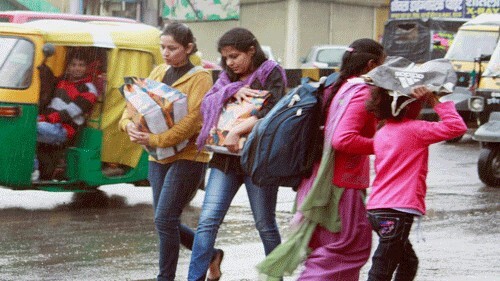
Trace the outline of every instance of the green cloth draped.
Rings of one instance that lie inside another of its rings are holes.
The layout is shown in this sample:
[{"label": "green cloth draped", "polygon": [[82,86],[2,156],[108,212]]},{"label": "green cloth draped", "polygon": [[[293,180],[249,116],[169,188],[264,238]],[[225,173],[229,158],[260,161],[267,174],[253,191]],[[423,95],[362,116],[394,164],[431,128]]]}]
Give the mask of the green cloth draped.
[{"label": "green cloth draped", "polygon": [[291,233],[285,242],[277,247],[260,263],[257,266],[258,271],[266,276],[268,281],[275,281],[281,280],[282,276],[288,276],[292,275],[294,270],[306,259],[310,251],[308,246],[313,233],[318,224],[326,228],[332,232],[339,232],[341,228],[341,222],[338,209],[340,199],[344,190],[335,186],[332,182],[333,177],[334,153],[334,148],[330,145],[325,145],[323,151],[321,162],[316,175],[312,186],[301,205],[299,211],[304,214],[304,219],[300,223],[299,228]]},{"label": "green cloth draped", "polygon": [[[299,212],[303,214],[303,218],[298,229],[290,234],[286,242],[277,247],[260,263],[257,266],[258,271],[267,276],[268,281],[280,280],[282,276],[289,276],[307,257],[310,251],[308,246],[313,233],[318,225],[322,226],[333,233],[337,233],[341,231],[341,219],[339,215],[339,203],[343,193],[344,189],[336,186],[332,183],[334,174],[334,159],[335,151],[331,143],[333,134],[353,95],[365,86],[364,80],[355,78],[348,81],[336,95],[329,108],[329,112],[334,113],[328,116],[325,126],[325,137],[321,160],[317,172],[310,176],[315,178],[302,203],[300,203]],[[307,189],[310,182],[303,182],[300,187]]]},{"label": "green cloth draped", "polygon": [[283,276],[288,276],[292,275],[294,270],[303,262],[309,253],[308,245],[317,224],[309,220],[305,220],[300,226],[300,228],[287,238],[287,241],[277,247],[259,264],[257,266],[258,271],[262,274],[267,275],[265,280],[272,281],[280,281]]},{"label": "green cloth draped", "polygon": [[332,182],[333,181],[334,161],[334,148],[329,144],[323,152],[321,163],[311,189],[301,205],[300,210],[303,214],[305,218],[310,220],[326,228],[333,233],[340,232],[341,228],[341,221],[338,208],[340,199],[344,189],[336,187]]}]

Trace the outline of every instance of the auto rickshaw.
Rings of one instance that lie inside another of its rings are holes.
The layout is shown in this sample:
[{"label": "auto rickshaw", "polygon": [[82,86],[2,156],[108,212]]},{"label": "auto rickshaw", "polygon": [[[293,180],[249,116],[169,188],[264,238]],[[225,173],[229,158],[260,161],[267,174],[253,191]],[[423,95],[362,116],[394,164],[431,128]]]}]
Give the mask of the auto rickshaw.
[{"label": "auto rickshaw", "polygon": [[[457,110],[466,123],[468,127],[474,129],[476,128],[475,119],[475,115],[468,109],[468,100],[473,94],[470,89],[472,83],[471,79],[474,75],[474,68],[482,67],[486,67],[488,60],[496,46],[500,36],[500,14],[482,14],[468,21],[461,26],[444,58],[451,60],[457,74],[457,83],[454,92],[446,96],[441,100],[446,101],[450,100],[454,102]],[[460,141],[461,136],[448,141],[451,142]]]},{"label": "auto rickshaw", "polygon": [[475,88],[473,96],[469,98],[468,105],[470,110],[476,114],[478,127],[473,136],[473,139],[480,142],[481,148],[478,163],[478,174],[481,181],[487,185],[496,187],[500,186],[500,79],[500,42],[493,53],[483,73],[481,66],[481,58],[476,58],[478,66],[478,75],[474,84]]},{"label": "auto rickshaw", "polygon": [[[34,189],[53,191],[77,191],[94,190],[100,185],[120,183],[135,183],[144,182],[147,177],[147,155],[140,146],[129,141],[128,135],[118,130],[118,123],[126,103],[119,90],[126,76],[147,77],[155,65],[163,62],[159,48],[160,31],[154,27],[139,23],[111,22],[107,21],[80,22],[65,20],[40,20],[22,24],[0,23],[0,186],[17,190]],[[59,155],[64,165],[62,175],[56,179],[32,180],[37,146],[37,116],[45,99],[43,89],[48,80],[44,74],[48,70],[58,77],[64,73],[65,57],[76,48],[89,52],[93,61],[89,70],[95,79],[94,83],[100,94],[85,125],[72,142],[54,149],[54,155]],[[127,168],[123,173],[111,175],[104,173],[103,168],[108,164]]]}]

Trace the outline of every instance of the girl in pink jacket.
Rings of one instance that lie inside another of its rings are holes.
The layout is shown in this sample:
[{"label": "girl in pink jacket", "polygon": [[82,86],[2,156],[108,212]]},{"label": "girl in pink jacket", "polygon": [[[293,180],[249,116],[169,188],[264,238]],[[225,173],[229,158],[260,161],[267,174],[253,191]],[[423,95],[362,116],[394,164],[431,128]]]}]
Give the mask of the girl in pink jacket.
[{"label": "girl in pink jacket", "polygon": [[[378,119],[386,121],[385,125],[376,132],[374,139],[375,168],[376,174],[367,205],[368,217],[373,229],[379,235],[379,244],[372,258],[372,266],[369,272],[368,281],[390,280],[396,270],[395,280],[413,280],[416,274],[418,265],[418,259],[408,238],[414,217],[424,215],[425,211],[426,179],[428,168],[428,148],[431,144],[457,137],[464,134],[467,128],[462,119],[456,111],[453,102],[440,103],[435,95],[426,86],[417,86],[412,89],[412,95],[418,100],[410,103],[394,116],[391,106],[393,99],[385,89],[376,88],[367,104],[367,110],[373,113]],[[421,108],[421,102],[426,102],[433,107],[440,118],[441,122],[430,122],[416,119]],[[398,97],[398,105],[402,104],[409,97]]]},{"label": "girl in pink jacket", "polygon": [[370,257],[372,234],[371,226],[367,218],[364,200],[369,183],[369,155],[373,153],[373,136],[376,130],[377,121],[374,115],[368,112],[365,107],[366,102],[370,97],[371,86],[367,84],[360,77],[384,62],[386,55],[381,44],[371,39],[363,38],[352,42],[343,56],[339,77],[332,86],[326,88],[324,94],[325,102],[323,106],[328,106],[328,113],[326,117],[324,144],[321,160],[316,161],[311,176],[304,179],[298,188],[296,201],[297,207],[292,223],[295,229],[288,237],[287,241],[274,249],[258,267],[259,271],[269,277],[267,280],[280,280],[282,276],[289,275],[304,261],[299,281],[323,281],[327,280],[358,281],[361,269]]}]

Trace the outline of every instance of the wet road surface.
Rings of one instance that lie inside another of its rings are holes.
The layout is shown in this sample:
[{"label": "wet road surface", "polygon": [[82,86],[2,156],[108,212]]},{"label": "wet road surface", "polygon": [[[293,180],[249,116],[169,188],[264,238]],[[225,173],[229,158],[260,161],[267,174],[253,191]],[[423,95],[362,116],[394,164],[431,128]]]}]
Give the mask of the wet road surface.
[{"label": "wet road surface", "polygon": [[[154,228],[150,188],[123,184],[100,187],[100,192],[89,194],[55,193],[36,191],[14,191],[0,188],[0,280],[154,280],[157,268],[157,240]],[[478,179],[476,168],[479,146],[467,136],[457,144],[442,143],[431,146],[428,185],[427,205],[428,213],[422,220],[419,232],[414,226],[410,238],[421,262],[416,280],[428,281],[441,280],[500,280],[499,260],[500,256],[500,236],[499,217],[500,188],[485,187]],[[225,249],[225,257],[222,266],[223,275],[221,280],[260,280],[254,267],[263,257],[263,249],[254,226],[244,187],[238,193],[219,233],[217,247]],[[277,218],[282,232],[286,237],[295,192],[283,187],[279,193]],[[185,212],[182,220],[190,225],[195,226],[204,194],[200,191]],[[181,249],[176,280],[186,280],[190,251]],[[360,280],[365,280],[370,262],[363,268]],[[284,280],[296,280],[300,270]],[[374,235],[373,249],[377,242]]]}]

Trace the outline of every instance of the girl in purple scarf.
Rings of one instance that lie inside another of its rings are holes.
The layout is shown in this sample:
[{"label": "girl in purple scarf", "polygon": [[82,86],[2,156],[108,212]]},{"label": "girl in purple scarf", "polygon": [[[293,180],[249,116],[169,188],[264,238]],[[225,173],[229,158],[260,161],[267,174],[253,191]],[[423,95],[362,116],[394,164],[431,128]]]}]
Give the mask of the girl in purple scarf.
[{"label": "girl in purple scarf", "polygon": [[208,136],[210,129],[215,126],[223,107],[230,98],[235,97],[239,101],[248,97],[262,95],[262,90],[252,89],[249,87],[254,81],[258,81],[260,85],[264,85],[269,75],[275,68],[279,70],[282,76],[284,86],[286,83],[286,78],[284,70],[274,60],[264,60],[255,71],[244,77],[240,77],[228,67],[225,61],[221,61],[225,70],[221,72],[216,82],[205,96],[202,102],[201,110],[204,120],[202,129],[197,140],[197,144],[199,149],[203,147]]},{"label": "girl in purple scarf", "polygon": [[[197,141],[198,148],[202,150],[211,128],[215,126],[224,105],[233,98],[240,102],[259,95],[268,94],[266,101],[260,110],[230,130],[223,144],[230,152],[236,152],[240,149],[238,142],[241,136],[250,132],[257,120],[265,116],[285,93],[286,81],[285,74],[282,68],[274,61],[267,59],[254,35],[245,28],[234,28],[225,33],[219,40],[218,49],[222,57],[221,63],[223,70],[215,84],[203,99],[201,107],[203,118],[203,126]],[[218,153],[214,153],[209,164],[210,174],[205,189],[205,197],[194,241],[189,271],[188,280],[205,280],[216,238],[218,230],[228,210],[232,200],[241,185],[245,185],[256,225],[263,243],[266,255],[282,242],[275,219],[275,214],[278,186],[259,187],[252,183],[251,178],[242,171],[239,156]],[[219,280],[220,276],[211,275],[206,280]]]}]

